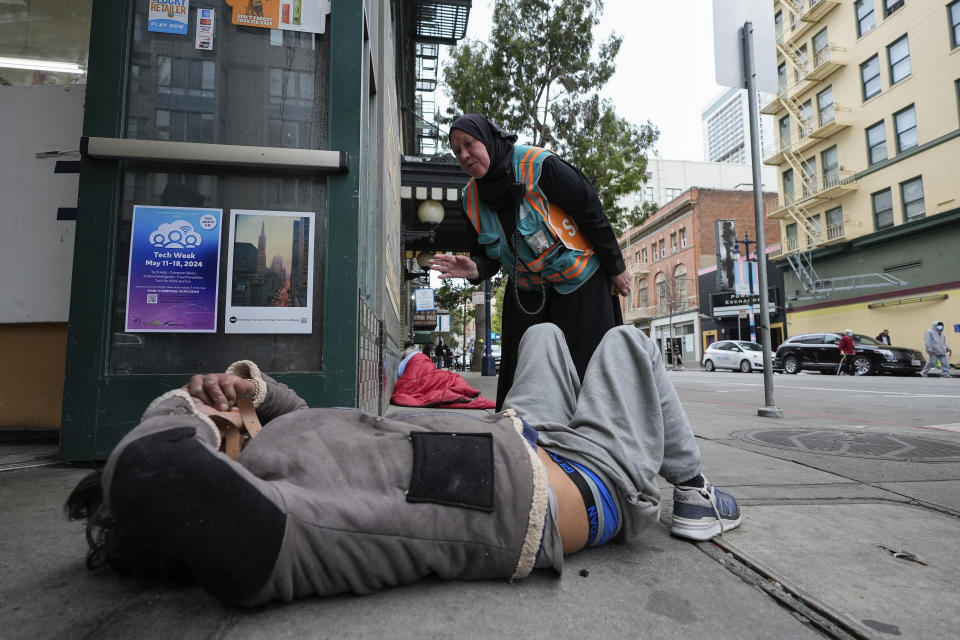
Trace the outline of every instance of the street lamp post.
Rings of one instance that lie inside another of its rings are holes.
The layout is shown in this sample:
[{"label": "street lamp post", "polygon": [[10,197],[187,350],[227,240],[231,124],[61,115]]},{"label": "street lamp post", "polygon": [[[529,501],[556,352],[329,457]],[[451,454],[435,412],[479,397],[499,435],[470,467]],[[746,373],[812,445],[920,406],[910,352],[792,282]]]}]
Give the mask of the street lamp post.
[{"label": "street lamp post", "polygon": [[491,340],[491,292],[490,281],[488,278],[484,283],[485,326],[484,327],[485,337],[484,354],[481,361],[481,376],[492,376],[496,375],[496,365],[494,356],[492,355]]}]

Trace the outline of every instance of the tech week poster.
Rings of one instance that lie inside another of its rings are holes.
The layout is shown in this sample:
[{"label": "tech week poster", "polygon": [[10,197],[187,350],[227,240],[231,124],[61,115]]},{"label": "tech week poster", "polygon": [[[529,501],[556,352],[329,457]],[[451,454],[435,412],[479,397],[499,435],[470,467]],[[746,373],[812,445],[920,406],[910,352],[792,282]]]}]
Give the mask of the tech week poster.
[{"label": "tech week poster", "polygon": [[217,305],[222,209],[192,208],[136,205],[133,212],[128,279],[125,331],[130,332],[216,332]]}]

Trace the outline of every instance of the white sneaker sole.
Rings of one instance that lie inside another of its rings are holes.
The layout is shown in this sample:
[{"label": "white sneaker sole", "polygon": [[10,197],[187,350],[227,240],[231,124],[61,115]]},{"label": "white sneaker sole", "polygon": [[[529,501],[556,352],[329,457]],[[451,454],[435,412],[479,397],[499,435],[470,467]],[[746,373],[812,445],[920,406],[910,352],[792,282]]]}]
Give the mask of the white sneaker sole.
[{"label": "white sneaker sole", "polygon": [[680,518],[674,518],[671,526],[670,533],[675,536],[682,537],[699,541],[707,541],[723,533],[738,527],[741,523],[741,517],[734,520],[691,520]]}]

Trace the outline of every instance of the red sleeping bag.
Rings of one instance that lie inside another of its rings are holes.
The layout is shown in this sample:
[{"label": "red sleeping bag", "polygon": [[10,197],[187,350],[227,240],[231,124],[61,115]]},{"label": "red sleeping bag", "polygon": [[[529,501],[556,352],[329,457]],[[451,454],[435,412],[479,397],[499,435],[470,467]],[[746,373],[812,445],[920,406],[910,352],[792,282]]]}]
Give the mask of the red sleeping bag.
[{"label": "red sleeping bag", "polygon": [[451,371],[437,369],[432,360],[424,353],[415,353],[407,362],[403,374],[396,381],[390,403],[401,406],[472,409],[486,409],[495,408],[495,403],[481,396],[480,391],[470,386],[462,376]]}]

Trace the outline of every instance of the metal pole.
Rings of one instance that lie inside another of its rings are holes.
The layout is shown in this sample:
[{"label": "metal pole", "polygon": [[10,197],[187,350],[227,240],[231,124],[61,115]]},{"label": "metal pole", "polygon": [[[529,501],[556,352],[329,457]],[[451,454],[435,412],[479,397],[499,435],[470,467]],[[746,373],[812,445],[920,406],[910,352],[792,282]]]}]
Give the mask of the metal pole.
[{"label": "metal pole", "polygon": [[768,304],[763,202],[761,176],[761,164],[759,142],[759,119],[757,93],[756,88],[752,21],[746,21],[741,31],[741,44],[743,49],[744,75],[748,98],[754,204],[755,213],[757,258],[760,295],[760,325],[761,343],[763,350],[763,369],[765,405],[758,409],[758,415],[765,417],[783,417],[783,412],[774,404],[773,391],[773,374],[770,353],[769,311]]},{"label": "metal pole", "polygon": [[489,279],[484,282],[485,327],[484,325],[485,338],[484,354],[481,363],[481,376],[492,376],[496,375],[496,366],[494,357],[492,356],[491,341],[491,295],[490,282]]},{"label": "metal pole", "polygon": [[413,299],[412,283],[408,280],[405,284],[407,319],[409,330],[409,341],[413,343],[415,336],[413,318]]}]

